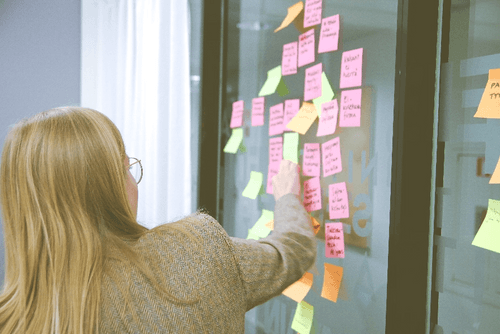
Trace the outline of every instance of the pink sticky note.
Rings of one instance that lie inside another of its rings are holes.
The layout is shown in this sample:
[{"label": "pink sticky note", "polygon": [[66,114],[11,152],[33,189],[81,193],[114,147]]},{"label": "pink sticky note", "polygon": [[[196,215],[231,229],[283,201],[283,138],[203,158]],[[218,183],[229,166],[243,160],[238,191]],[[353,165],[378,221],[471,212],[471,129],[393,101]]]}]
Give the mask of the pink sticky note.
[{"label": "pink sticky note", "polygon": [[354,90],[342,91],[341,96],[341,104],[339,120],[339,127],[360,127],[361,119],[361,107],[362,89],[356,89]]},{"label": "pink sticky note", "polygon": [[309,143],[304,145],[303,163],[302,174],[305,176],[320,176],[320,143]]},{"label": "pink sticky note", "polygon": [[323,177],[325,177],[338,173],[342,171],[342,166],[340,146],[340,139],[341,138],[337,137],[333,139],[322,144],[322,155],[323,173]]},{"label": "pink sticky note", "polygon": [[303,203],[306,211],[310,212],[322,209],[321,196],[321,192],[320,181],[319,177],[314,177],[304,182],[304,201]]},{"label": "pink sticky note", "polygon": [[304,96],[304,101],[309,101],[316,98],[320,97],[322,94],[322,63],[320,63],[306,69],[305,72]]},{"label": "pink sticky note", "polygon": [[282,63],[282,76],[290,75],[297,73],[297,67],[298,53],[297,48],[298,42],[291,42],[283,46]]},{"label": "pink sticky note", "polygon": [[292,99],[290,100],[285,100],[284,113],[284,117],[285,131],[292,131],[286,127],[286,126],[300,110],[300,99]]},{"label": "pink sticky note", "polygon": [[344,88],[357,87],[362,85],[362,72],[363,52],[363,48],[359,48],[354,50],[343,52],[341,66],[340,85],[341,90]]},{"label": "pink sticky note", "polygon": [[343,223],[339,222],[332,223],[325,223],[325,257],[330,258],[345,258],[344,247],[345,249],[344,242]]},{"label": "pink sticky note", "polygon": [[341,183],[329,184],[329,215],[330,219],[349,218],[349,209],[348,196],[345,182],[339,182]]},{"label": "pink sticky note", "polygon": [[272,177],[278,174],[280,167],[280,163],[270,163],[268,167],[268,172],[267,185],[266,192],[269,194],[273,194],[272,179]]},{"label": "pink sticky note", "polygon": [[304,19],[304,27],[307,27],[319,24],[321,23],[322,11],[322,0],[305,0]]},{"label": "pink sticky note", "polygon": [[308,64],[315,62],[315,38],[314,29],[311,29],[303,34],[299,35],[298,52],[298,66],[301,67]]},{"label": "pink sticky note", "polygon": [[283,103],[280,103],[270,108],[270,113],[269,134],[271,136],[282,134],[284,131],[284,110]]},{"label": "pink sticky note", "polygon": [[269,142],[269,164],[273,164],[277,163],[278,165],[280,164],[282,159],[283,159],[283,137],[279,136],[281,137],[275,137],[270,139]]},{"label": "pink sticky note", "polygon": [[252,126],[260,126],[264,125],[265,100],[265,98],[263,97],[258,97],[260,98],[256,98],[252,99]]},{"label": "pink sticky note", "polygon": [[318,137],[328,135],[335,133],[336,129],[338,114],[338,103],[337,98],[333,100],[322,104],[322,110],[321,115],[318,126],[317,135]]},{"label": "pink sticky note", "polygon": [[235,128],[244,126],[243,125],[244,101],[242,100],[241,100],[239,101],[233,102],[232,107],[232,115],[231,119],[230,128]]},{"label": "pink sticky note", "polygon": [[339,14],[325,18],[322,20],[321,29],[318,48],[318,53],[322,53],[334,51],[338,50],[339,32]]}]

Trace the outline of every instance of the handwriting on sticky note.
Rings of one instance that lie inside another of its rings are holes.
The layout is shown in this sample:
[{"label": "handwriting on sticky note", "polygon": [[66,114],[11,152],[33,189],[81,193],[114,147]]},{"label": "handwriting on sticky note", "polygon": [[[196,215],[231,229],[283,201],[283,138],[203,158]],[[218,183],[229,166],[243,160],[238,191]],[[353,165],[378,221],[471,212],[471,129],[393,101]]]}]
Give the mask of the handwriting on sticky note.
[{"label": "handwriting on sticky note", "polygon": [[304,200],[303,204],[306,210],[306,211],[310,212],[318,210],[321,210],[322,206],[321,197],[321,190],[320,181],[319,177],[314,177],[304,182]]},{"label": "handwriting on sticky note", "polygon": [[266,193],[271,194],[273,194],[272,177],[278,174],[280,167],[280,163],[270,163],[268,166],[268,175],[267,182]]},{"label": "handwriting on sticky note", "polygon": [[334,219],[347,218],[349,217],[349,209],[348,196],[345,182],[341,182],[339,183],[329,184],[329,215],[330,219]]},{"label": "handwriting on sticky note", "polygon": [[242,127],[243,123],[244,103],[243,99],[239,101],[233,102],[232,107],[232,115],[231,119],[230,128],[233,128]]},{"label": "handwriting on sticky note", "polygon": [[339,127],[360,127],[361,121],[361,109],[362,89],[356,89],[352,90],[342,91],[341,96],[341,103],[339,121]]},{"label": "handwriting on sticky note", "polygon": [[260,98],[256,98],[252,99],[252,126],[260,126],[264,125],[265,100],[265,98],[263,97],[258,97]]},{"label": "handwriting on sticky note", "polygon": [[291,42],[283,46],[282,63],[282,75],[284,76],[298,73],[297,72],[297,63],[298,59],[297,42]]},{"label": "handwriting on sticky note", "polygon": [[336,302],[338,297],[339,292],[343,274],[343,269],[342,267],[327,263],[324,263],[324,275],[323,286],[321,294],[321,297],[325,298],[334,302]]},{"label": "handwriting on sticky note", "polygon": [[288,8],[287,15],[278,28],[274,30],[275,33],[280,30],[286,27],[296,19],[298,15],[303,11],[304,6],[302,1],[301,1]]},{"label": "handwriting on sticky note", "polygon": [[363,52],[363,48],[353,50],[344,52],[343,51],[341,64],[340,87],[341,89],[353,87],[357,87],[362,85],[362,74]]},{"label": "handwriting on sticky note", "polygon": [[304,333],[306,334],[310,332],[312,326],[314,310],[313,306],[303,300],[297,304],[297,308],[292,322],[291,328],[299,333]]},{"label": "handwriting on sticky note", "polygon": [[321,107],[323,103],[331,101],[335,96],[335,94],[332,89],[328,79],[324,71],[322,74],[322,94],[320,97],[313,99],[313,103],[314,103],[318,112],[318,116],[322,116],[321,115],[322,110]]},{"label": "handwriting on sticky note", "polygon": [[262,186],[263,179],[263,175],[259,172],[251,171],[250,179],[242,194],[245,197],[247,197],[255,200],[259,193]]},{"label": "handwriting on sticky note", "polygon": [[302,278],[295,282],[284,290],[282,293],[284,295],[299,303],[303,300],[309,291],[312,286],[313,282],[313,273],[306,272],[302,277]]},{"label": "handwriting on sticky note", "polygon": [[269,136],[272,136],[282,134],[284,129],[284,109],[283,102],[279,104],[275,105],[270,108]]},{"label": "handwriting on sticky note", "polygon": [[300,107],[300,99],[292,99],[290,100],[285,100],[284,113],[284,117],[285,131],[288,131],[292,130],[287,127],[287,126],[290,121],[296,116],[299,111]]},{"label": "handwriting on sticky note", "polygon": [[489,75],[488,80],[477,110],[474,117],[481,118],[500,118],[500,69],[489,69]]},{"label": "handwriting on sticky note", "polygon": [[271,138],[269,141],[269,162],[270,164],[277,163],[278,165],[281,163],[283,151],[283,137],[279,136],[280,137]]},{"label": "handwriting on sticky note", "polygon": [[337,98],[333,100],[322,104],[322,111],[318,126],[317,134],[318,138],[320,136],[331,135],[335,133],[336,129],[338,114],[338,105]]},{"label": "handwriting on sticky note", "polygon": [[314,29],[310,29],[310,30],[303,34],[299,35],[298,50],[298,68],[303,66],[315,62],[315,38]]},{"label": "handwriting on sticky note", "polygon": [[308,27],[319,24],[321,23],[322,11],[322,0],[306,0],[305,2],[304,17],[304,27]]},{"label": "handwriting on sticky note", "polygon": [[232,129],[232,134],[223,150],[224,152],[229,153],[236,154],[243,140],[243,128],[234,128],[236,129]]},{"label": "handwriting on sticky note", "polygon": [[308,143],[304,145],[303,164],[302,172],[304,176],[320,176],[320,143]]},{"label": "handwriting on sticky note", "polygon": [[340,144],[340,139],[341,138],[337,137],[333,139],[322,144],[322,156],[323,172],[323,176],[326,177],[338,173],[342,171],[342,166]]},{"label": "handwriting on sticky note", "polygon": [[339,222],[332,223],[325,223],[325,257],[330,258],[345,258],[344,251],[344,244],[343,223]]},{"label": "handwriting on sticky note", "polygon": [[284,134],[283,155],[283,159],[291,161],[297,164],[298,164],[298,152],[299,138],[299,134],[294,132],[290,133],[286,133]]},{"label": "handwriting on sticky note", "polygon": [[318,116],[315,107],[313,103],[304,102],[303,105],[297,114],[286,126],[287,128],[292,130],[303,135],[306,133],[312,124]]},{"label": "handwriting on sticky note", "polygon": [[319,63],[306,69],[305,73],[304,96],[304,101],[309,101],[318,97],[322,96],[322,63]]},{"label": "handwriting on sticky note", "polygon": [[340,18],[338,14],[322,19],[320,36],[318,48],[318,53],[324,53],[338,50],[339,33],[340,27],[339,20]]},{"label": "handwriting on sticky note", "polygon": [[498,241],[500,238],[500,201],[491,199],[489,199],[487,213],[472,243],[472,245],[486,249],[492,251],[500,253],[500,244]]}]

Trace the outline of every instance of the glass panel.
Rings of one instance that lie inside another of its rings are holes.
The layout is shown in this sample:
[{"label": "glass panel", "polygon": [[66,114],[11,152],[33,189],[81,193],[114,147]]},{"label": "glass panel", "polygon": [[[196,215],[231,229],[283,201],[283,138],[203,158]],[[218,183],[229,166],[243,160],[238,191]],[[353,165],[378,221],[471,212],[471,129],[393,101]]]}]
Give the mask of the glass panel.
[{"label": "glass panel", "polygon": [[[397,12],[398,0],[372,1],[323,1],[322,18],[340,14],[339,51],[317,54],[320,25],[315,27],[315,61],[298,69],[298,73],[282,77],[290,93],[283,97],[276,93],[265,97],[265,121],[263,126],[252,126],[251,119],[252,100],[257,97],[267,78],[267,72],[281,64],[283,45],[299,40],[299,32],[293,24],[274,34],[273,30],[280,25],[294,1],[229,0],[229,10],[226,71],[227,77],[226,97],[222,123],[222,147],[226,145],[232,132],[230,125],[233,102],[244,100],[244,148],[235,154],[223,153],[221,180],[221,222],[229,235],[245,239],[261,215],[263,209],[274,210],[274,196],[266,193],[269,157],[269,140],[283,135],[269,136],[269,108],[289,100],[299,99],[301,106],[304,98],[305,70],[319,63],[337,96],[340,110],[345,105],[341,98],[344,91],[361,89],[361,118],[359,127],[337,127],[334,134],[317,137],[318,119],[305,134],[299,136],[299,164],[302,168],[305,143],[324,143],[338,137],[340,141],[342,172],[325,177],[322,170],[320,175],[322,209],[310,212],[322,225],[318,235],[318,258],[312,271],[315,281],[304,300],[314,307],[313,327],[317,333],[385,333],[391,170]],[[246,313],[246,333],[292,333],[291,325],[298,303],[282,294]],[[363,83],[350,89],[339,89],[343,52],[363,48]],[[345,259],[325,257],[325,238],[324,225],[335,221],[344,223]],[[333,220],[329,217],[329,184],[346,182],[349,199],[349,217]],[[324,263],[343,267],[343,275],[337,302],[321,297],[324,280]],[[253,170],[264,175],[263,193],[254,200],[241,196]],[[302,175],[302,182],[311,178]]]},{"label": "glass panel", "polygon": [[471,245],[486,215],[489,199],[500,200],[500,185],[488,184],[500,154],[500,120],[474,117],[487,82],[489,69],[500,68],[500,41],[497,36],[500,26],[500,2],[488,0],[451,0],[450,14],[449,45],[443,45],[444,60],[441,67],[439,126],[438,144],[444,154],[442,182],[438,179],[434,244],[435,277],[434,288],[437,294],[436,309],[432,312],[437,315],[437,323],[432,333],[468,333],[498,333],[500,326],[500,284],[498,278],[500,274],[500,255],[495,252]]}]

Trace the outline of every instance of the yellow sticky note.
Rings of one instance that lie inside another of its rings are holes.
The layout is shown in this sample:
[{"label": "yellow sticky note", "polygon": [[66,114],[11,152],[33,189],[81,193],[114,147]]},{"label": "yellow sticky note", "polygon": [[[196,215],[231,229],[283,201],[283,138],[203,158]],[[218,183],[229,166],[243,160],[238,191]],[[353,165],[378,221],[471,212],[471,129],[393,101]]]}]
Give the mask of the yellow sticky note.
[{"label": "yellow sticky note", "polygon": [[267,210],[263,209],[262,212],[261,216],[258,220],[254,225],[251,230],[253,234],[259,236],[257,237],[263,238],[267,237],[271,231],[271,229],[267,227],[266,223],[274,219],[274,212],[272,211]]},{"label": "yellow sticky note", "polygon": [[250,179],[247,185],[242,194],[245,198],[246,197],[253,199],[257,199],[256,198],[259,193],[262,186],[263,178],[263,174],[259,172],[252,171],[250,177]]},{"label": "yellow sticky note", "polygon": [[313,103],[303,102],[303,104],[299,111],[286,126],[289,129],[304,135],[318,116],[315,105]]},{"label": "yellow sticky note", "polygon": [[319,98],[313,99],[313,102],[315,106],[319,117],[321,117],[321,107],[323,103],[331,101],[335,96],[335,94],[331,86],[327,77],[326,76],[325,72],[322,72],[322,94]]},{"label": "yellow sticky note", "polygon": [[500,69],[489,69],[489,75],[488,80],[479,105],[476,113],[473,117],[482,118],[500,118]]},{"label": "yellow sticky note", "polygon": [[249,231],[248,235],[246,239],[248,239],[259,240],[260,238],[259,236],[253,233],[251,229],[249,229]]},{"label": "yellow sticky note", "polygon": [[300,301],[302,302],[298,303],[291,327],[294,330],[302,334],[309,334],[312,326],[313,316],[314,310],[313,306],[304,301]]},{"label": "yellow sticky note", "polygon": [[299,134],[295,132],[284,133],[283,155],[283,159],[291,161],[297,164],[298,164],[298,152],[299,138]]},{"label": "yellow sticky note", "polygon": [[321,294],[321,297],[328,299],[336,303],[337,299],[343,274],[343,268],[338,266],[333,265],[328,263],[324,263],[324,279],[323,286]]},{"label": "yellow sticky note", "polygon": [[311,288],[313,283],[313,273],[306,272],[299,280],[295,282],[284,290],[282,294],[290,298],[299,303],[303,300]]},{"label": "yellow sticky note", "polygon": [[268,71],[266,81],[261,89],[259,93],[259,97],[273,94],[277,91],[280,96],[288,95],[289,91],[282,77],[282,72],[281,65],[280,65]]},{"label": "yellow sticky note", "polygon": [[302,1],[301,1],[288,8],[287,16],[285,18],[281,24],[274,32],[276,33],[276,32],[281,30],[286,27],[295,20],[302,10],[303,10],[304,6]]},{"label": "yellow sticky note", "polygon": [[496,166],[491,178],[490,179],[489,184],[499,184],[500,182],[500,159],[499,159]]},{"label": "yellow sticky note", "polygon": [[236,128],[232,129],[232,134],[223,150],[224,152],[229,153],[236,154],[242,143],[243,139],[243,128]]},{"label": "yellow sticky note", "polygon": [[487,213],[472,243],[472,245],[496,252],[500,254],[500,201],[491,199],[489,199],[488,208]]}]

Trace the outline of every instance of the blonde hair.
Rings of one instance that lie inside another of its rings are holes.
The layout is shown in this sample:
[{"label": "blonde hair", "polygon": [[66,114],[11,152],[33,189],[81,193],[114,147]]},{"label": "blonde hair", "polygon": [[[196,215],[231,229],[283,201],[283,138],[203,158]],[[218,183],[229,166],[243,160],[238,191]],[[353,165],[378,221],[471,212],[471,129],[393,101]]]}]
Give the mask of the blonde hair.
[{"label": "blonde hair", "polygon": [[[107,273],[107,261],[122,261],[134,265],[149,279],[159,293],[176,303],[193,304],[199,302],[200,298],[184,301],[175,297],[159,284],[139,253],[134,251],[133,244],[150,230],[138,224],[128,200],[126,189],[127,168],[123,165],[126,158],[125,148],[119,131],[109,118],[95,110],[77,107],[63,107],[46,111],[20,121],[9,131],[4,145],[0,169],[0,203],[2,208],[5,248],[6,273],[3,289],[0,295],[0,333],[97,333],[99,329],[99,315],[102,276]],[[186,234],[196,245],[196,239],[182,228],[182,224],[166,224],[164,228],[177,230]],[[128,302],[129,291],[123,286],[122,293]],[[137,320],[132,308],[133,317]]]}]

